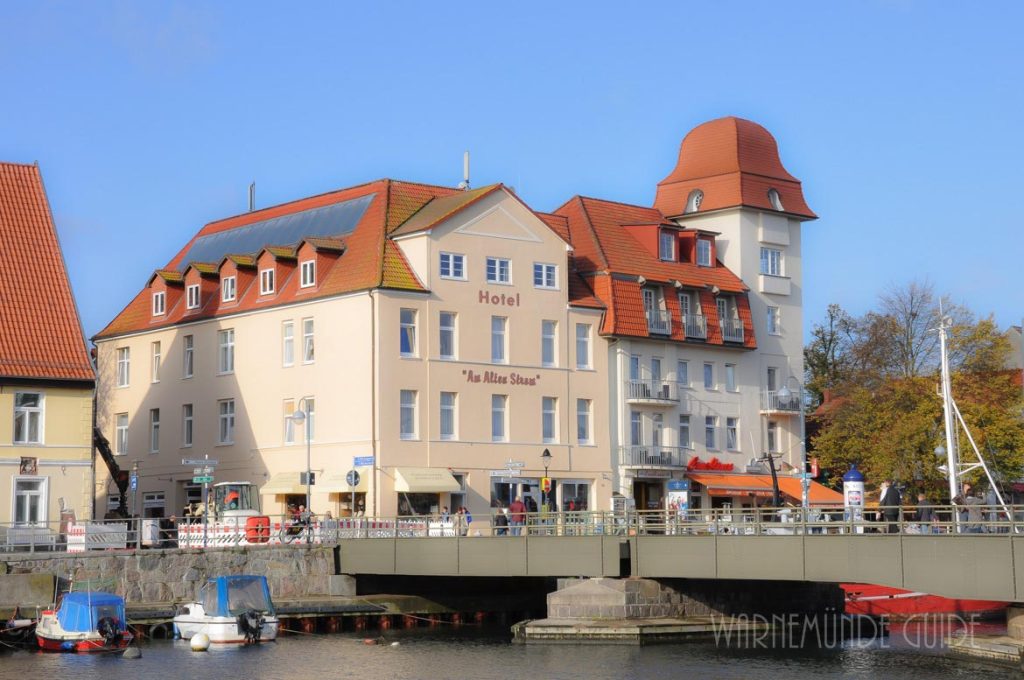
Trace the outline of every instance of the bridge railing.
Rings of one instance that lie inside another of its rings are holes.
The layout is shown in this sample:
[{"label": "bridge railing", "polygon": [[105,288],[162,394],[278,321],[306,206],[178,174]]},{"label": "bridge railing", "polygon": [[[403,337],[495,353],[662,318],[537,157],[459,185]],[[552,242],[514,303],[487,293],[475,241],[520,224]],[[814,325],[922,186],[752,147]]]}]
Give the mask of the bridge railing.
[{"label": "bridge railing", "polygon": [[241,517],[212,519],[206,527],[197,518],[177,522],[151,518],[22,524],[0,523],[0,552],[131,550],[148,548],[201,547],[213,548],[243,545],[274,545],[335,544],[341,540],[376,538],[437,538],[498,536],[565,536],[723,535],[864,534],[892,533],[943,536],[962,534],[977,534],[996,537],[1024,533],[1024,505],[1010,506],[1008,513],[1000,506],[974,505],[887,508],[850,508],[841,506],[739,508],[540,512],[516,514],[499,510],[474,516],[472,521],[458,514],[449,516],[427,515],[392,517],[313,517],[307,522],[288,516]]}]

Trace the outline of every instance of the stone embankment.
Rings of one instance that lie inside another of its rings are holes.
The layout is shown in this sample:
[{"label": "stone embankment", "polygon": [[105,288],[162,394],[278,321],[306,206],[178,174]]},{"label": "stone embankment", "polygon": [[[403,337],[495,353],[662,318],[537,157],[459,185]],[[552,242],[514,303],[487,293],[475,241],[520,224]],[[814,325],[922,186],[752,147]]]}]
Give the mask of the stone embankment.
[{"label": "stone embankment", "polygon": [[[0,575],[49,575],[81,585],[91,582],[98,589],[117,593],[125,598],[127,603],[170,603],[186,601],[195,597],[198,588],[208,577],[232,574],[253,574],[266,575],[274,598],[293,599],[331,595],[335,563],[332,549],[325,547],[266,547],[261,546],[210,550],[149,550],[133,552],[11,554],[0,557]],[[0,602],[0,606],[30,603]]]}]

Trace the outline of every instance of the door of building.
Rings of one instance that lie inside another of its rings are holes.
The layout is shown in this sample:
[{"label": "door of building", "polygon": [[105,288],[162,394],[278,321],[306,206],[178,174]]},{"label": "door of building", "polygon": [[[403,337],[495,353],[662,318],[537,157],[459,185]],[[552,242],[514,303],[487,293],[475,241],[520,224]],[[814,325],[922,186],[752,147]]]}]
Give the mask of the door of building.
[{"label": "door of building", "polygon": [[664,483],[660,481],[651,481],[636,479],[633,485],[633,495],[637,511],[654,510],[662,509],[664,505]]}]

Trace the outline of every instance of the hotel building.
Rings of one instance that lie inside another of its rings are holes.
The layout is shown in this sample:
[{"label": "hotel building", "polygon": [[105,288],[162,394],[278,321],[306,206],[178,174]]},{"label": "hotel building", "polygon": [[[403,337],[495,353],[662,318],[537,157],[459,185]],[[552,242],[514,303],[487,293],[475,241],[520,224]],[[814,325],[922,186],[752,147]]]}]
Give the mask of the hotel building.
[{"label": "hotel building", "polygon": [[[98,423],[127,464],[138,462],[140,485],[136,513],[171,515],[200,494],[183,459],[216,458],[216,481],[251,481],[259,486],[264,511],[274,513],[305,500],[306,426],[311,430],[312,508],[316,513],[419,514],[465,506],[479,518],[516,497],[562,509],[609,509],[614,497],[636,499],[638,507],[663,507],[669,481],[691,476],[696,502],[751,502],[764,491],[762,477],[737,475],[731,488],[707,472],[741,468],[764,449],[782,453],[789,467],[799,462],[796,402],[781,403],[776,392],[790,376],[801,376],[800,224],[814,216],[803,202],[799,183],[782,168],[772,135],[756,124],[729,118],[699,126],[683,142],[679,165],[660,186],[654,208],[576,197],[551,214],[534,211],[502,184],[469,191],[385,179],[206,224],[96,338],[101,393]],[[98,470],[96,496],[104,504],[114,496],[108,477]],[[354,500],[345,473],[360,472]],[[311,415],[301,426],[288,417],[298,409]],[[548,495],[540,489],[545,471],[552,482]]]}]

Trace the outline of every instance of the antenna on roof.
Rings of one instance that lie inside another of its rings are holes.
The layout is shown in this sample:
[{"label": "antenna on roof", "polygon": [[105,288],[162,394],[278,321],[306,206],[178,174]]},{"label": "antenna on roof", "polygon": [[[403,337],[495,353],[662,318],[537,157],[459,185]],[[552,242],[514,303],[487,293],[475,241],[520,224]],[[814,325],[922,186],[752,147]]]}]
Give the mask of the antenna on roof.
[{"label": "antenna on roof", "polygon": [[248,191],[248,209],[250,212],[255,210],[255,192],[256,184],[254,180],[249,186]]},{"label": "antenna on roof", "polygon": [[467,149],[464,153],[463,171],[464,179],[456,187],[466,192],[470,187],[470,153]]}]

